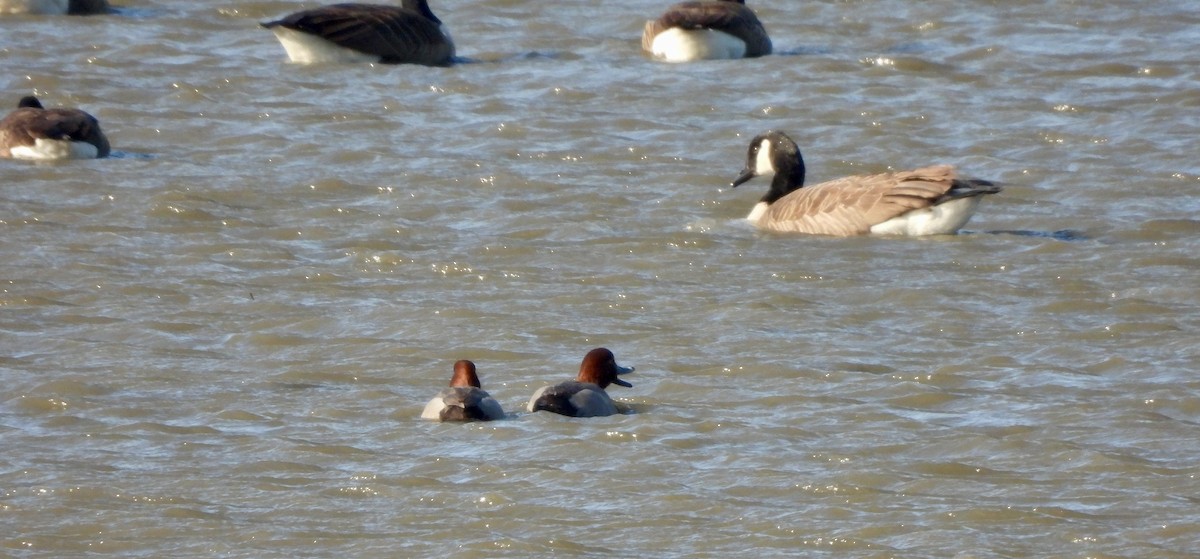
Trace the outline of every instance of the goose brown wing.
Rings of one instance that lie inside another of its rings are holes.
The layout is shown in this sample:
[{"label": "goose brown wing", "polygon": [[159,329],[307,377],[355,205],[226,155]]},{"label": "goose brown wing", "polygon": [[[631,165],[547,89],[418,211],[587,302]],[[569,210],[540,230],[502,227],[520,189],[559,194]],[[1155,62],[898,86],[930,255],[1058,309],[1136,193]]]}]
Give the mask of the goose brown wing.
[{"label": "goose brown wing", "polygon": [[38,139],[65,140],[90,143],[98,148],[98,157],[106,157],[110,151],[109,143],[100,128],[98,121],[88,113],[77,109],[53,109],[21,108],[8,115],[0,124],[0,141],[7,152],[11,146],[24,145],[33,145]]},{"label": "goose brown wing", "polygon": [[867,234],[871,227],[910,211],[929,207],[941,200],[955,181],[956,172],[951,166],[933,166],[910,171],[872,175],[847,177],[798,189],[772,204],[760,222],[760,226],[771,230],[840,236]]},{"label": "goose brown wing", "polygon": [[392,6],[357,4],[338,4],[296,13],[275,22],[267,23],[268,27],[279,25],[321,37],[342,47],[380,56],[382,62],[393,63],[447,64],[454,55],[453,45],[446,37],[438,24],[413,11]]},{"label": "goose brown wing", "polygon": [[744,5],[731,2],[707,2],[691,1],[672,5],[657,21],[647,22],[643,36],[643,47],[649,50],[647,40],[652,41],[653,37],[664,30],[674,27],[693,30],[700,29],[711,29],[723,32],[738,38],[746,43],[746,57],[755,57],[770,54],[772,50],[772,44],[760,21],[752,10]]}]

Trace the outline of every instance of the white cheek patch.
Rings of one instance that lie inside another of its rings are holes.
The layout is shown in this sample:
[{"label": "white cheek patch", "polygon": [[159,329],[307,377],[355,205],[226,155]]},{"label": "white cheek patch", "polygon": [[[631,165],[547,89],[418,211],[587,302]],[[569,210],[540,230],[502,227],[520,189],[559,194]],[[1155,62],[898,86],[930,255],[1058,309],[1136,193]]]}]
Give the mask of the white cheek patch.
[{"label": "white cheek patch", "polygon": [[776,170],[773,165],[772,156],[772,145],[769,140],[764,139],[759,147],[754,169],[756,173],[760,175],[769,174],[774,174]]}]

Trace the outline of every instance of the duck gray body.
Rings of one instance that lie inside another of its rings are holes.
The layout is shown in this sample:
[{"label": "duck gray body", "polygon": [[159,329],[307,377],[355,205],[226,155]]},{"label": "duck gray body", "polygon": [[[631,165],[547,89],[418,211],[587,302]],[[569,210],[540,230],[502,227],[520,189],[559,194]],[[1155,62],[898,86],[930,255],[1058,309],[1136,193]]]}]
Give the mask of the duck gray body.
[{"label": "duck gray body", "polygon": [[631,373],[635,368],[618,366],[611,351],[605,348],[595,348],[585,356],[576,379],[540,388],[531,397],[526,407],[530,412],[545,411],[572,417],[591,417],[612,415],[618,413],[616,405],[605,391],[608,386],[614,384],[625,387],[633,387],[630,383],[619,378],[618,375]]},{"label": "duck gray body", "polygon": [[421,418],[441,421],[485,421],[501,419],[505,416],[502,407],[490,394],[482,389],[474,362],[467,360],[460,360],[455,363],[454,372],[448,388],[443,389],[427,403],[421,414]]}]

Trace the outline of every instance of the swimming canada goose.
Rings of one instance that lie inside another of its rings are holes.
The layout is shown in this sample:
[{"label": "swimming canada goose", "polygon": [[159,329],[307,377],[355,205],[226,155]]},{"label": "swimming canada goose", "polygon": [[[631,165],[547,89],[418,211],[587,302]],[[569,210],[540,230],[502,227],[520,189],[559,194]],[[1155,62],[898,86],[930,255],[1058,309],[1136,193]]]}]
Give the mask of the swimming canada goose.
[{"label": "swimming canada goose", "polygon": [[656,20],[646,22],[642,40],[642,48],[657,58],[672,62],[680,62],[709,59],[727,59],[757,57],[772,53],[772,43],[763,26],[753,11],[744,5],[744,0],[716,0],[712,1],[689,1],[675,4]]},{"label": "swimming canada goose", "polygon": [[19,101],[18,108],[0,121],[0,157],[40,160],[83,159],[107,157],[110,152],[110,146],[95,117],[79,109],[67,108],[45,109],[35,96],[26,96]]},{"label": "swimming canada goose", "polygon": [[444,31],[442,23],[431,11],[426,0],[404,0],[400,6],[348,3],[331,5],[294,13],[278,20],[260,24],[274,33],[286,51],[291,61],[299,63],[339,62],[359,62],[408,63],[436,66],[450,65],[455,54],[455,47],[448,33]]},{"label": "swimming canada goose", "polygon": [[88,15],[108,13],[112,10],[106,0],[0,0],[0,14],[65,15]]},{"label": "swimming canada goose", "polygon": [[847,177],[804,187],[805,168],[801,153],[793,140],[782,132],[769,131],[754,138],[750,143],[745,167],[730,186],[736,187],[759,175],[773,175],[769,190],[746,218],[758,228],[773,231],[845,236],[866,234],[915,235],[953,234],[971,218],[982,196],[999,192],[1002,188],[988,181],[958,178],[954,167],[946,165],[931,166],[909,171]]},{"label": "swimming canada goose", "polygon": [[622,367],[616,363],[614,354],[606,348],[595,348],[585,355],[575,380],[562,382],[555,385],[542,387],[533,394],[527,405],[527,411],[534,412],[542,410],[573,417],[594,417],[618,414],[618,408],[604,389],[613,384],[625,387],[633,387],[630,383],[619,378],[618,375],[634,372],[634,367]]},{"label": "swimming canada goose", "polygon": [[444,389],[428,402],[422,413],[421,418],[442,421],[484,421],[501,419],[505,416],[502,407],[490,394],[482,389],[474,362],[467,360],[460,360],[455,363],[454,372],[448,388]]}]

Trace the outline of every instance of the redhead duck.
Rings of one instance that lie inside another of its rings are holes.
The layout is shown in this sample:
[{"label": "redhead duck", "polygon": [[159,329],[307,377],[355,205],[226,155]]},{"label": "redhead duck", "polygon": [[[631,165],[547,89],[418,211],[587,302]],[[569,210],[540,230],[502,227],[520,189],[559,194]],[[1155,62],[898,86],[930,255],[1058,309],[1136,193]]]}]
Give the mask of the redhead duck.
[{"label": "redhead duck", "polygon": [[658,19],[646,22],[643,32],[642,49],[659,59],[671,62],[682,62],[711,59],[729,59],[759,57],[772,53],[772,43],[763,26],[753,11],[744,5],[744,0],[721,0],[717,1],[689,1],[676,4],[668,8]]},{"label": "redhead duck", "polygon": [[450,65],[455,54],[454,43],[438,18],[431,11],[426,0],[404,0],[400,6],[348,3],[325,6],[297,12],[275,21],[261,23],[263,27],[271,30],[285,49],[291,61],[299,63],[340,62],[358,62],[409,63],[431,66]]},{"label": "redhead duck", "polygon": [[474,362],[467,360],[460,360],[455,363],[453,376],[449,384],[449,388],[444,389],[426,405],[421,415],[422,419],[429,419],[441,421],[470,421],[475,420],[486,421],[504,418],[504,413],[499,403],[481,388]]},{"label": "redhead duck", "polygon": [[81,110],[72,108],[59,108],[45,109],[35,96],[26,96],[19,101],[18,108],[0,121],[0,157],[39,160],[86,159],[109,156],[110,146],[95,117]]},{"label": "redhead duck", "polygon": [[616,406],[604,389],[611,384],[627,387],[633,387],[630,383],[620,379],[618,375],[634,372],[634,367],[622,367],[618,365],[612,352],[605,348],[597,348],[592,350],[584,357],[576,380],[541,388],[534,393],[529,401],[527,409],[532,412],[543,410],[572,417],[591,417],[612,415],[618,413]]},{"label": "redhead duck", "polygon": [[843,236],[873,234],[918,236],[925,235],[953,234],[970,219],[983,196],[999,192],[1002,188],[988,181],[959,178],[954,168],[947,165],[931,166],[909,171],[847,177],[804,187],[805,167],[799,148],[784,132],[770,131],[755,137],[750,143],[745,167],[731,186],[736,187],[759,175],[768,175],[773,178],[768,192],[754,207],[746,219],[758,228],[771,231]]}]

